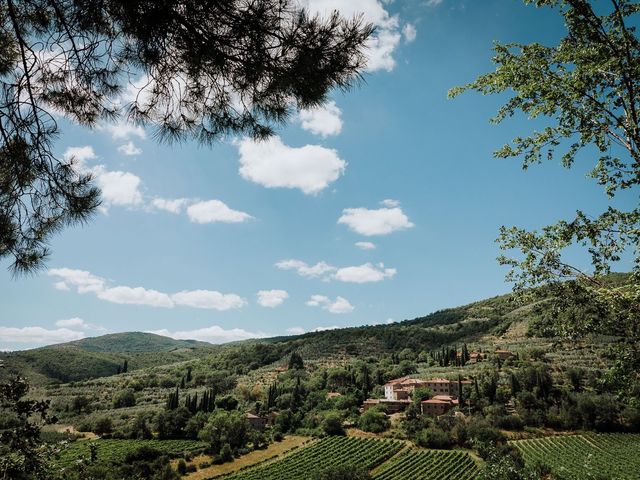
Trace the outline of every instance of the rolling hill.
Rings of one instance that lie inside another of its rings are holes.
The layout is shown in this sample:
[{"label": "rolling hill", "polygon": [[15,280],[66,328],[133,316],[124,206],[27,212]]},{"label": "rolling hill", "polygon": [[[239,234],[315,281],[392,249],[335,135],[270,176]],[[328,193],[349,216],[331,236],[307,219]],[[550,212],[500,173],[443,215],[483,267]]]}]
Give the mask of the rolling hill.
[{"label": "rolling hill", "polygon": [[[112,334],[29,350],[5,353],[0,353],[0,360],[4,360],[5,368],[0,370],[0,377],[20,373],[38,384],[76,381],[115,375],[126,358],[130,370],[167,365],[194,359],[215,356],[218,363],[250,371],[285,359],[292,351],[299,351],[306,359],[317,359],[333,356],[352,357],[394,352],[407,348],[417,352],[460,342],[472,342],[483,337],[509,337],[509,341],[516,342],[529,334],[529,324],[549,312],[549,298],[542,297],[526,301],[511,294],[507,294],[392,324],[363,326],[309,333],[297,336],[278,337],[216,345],[194,340],[178,340],[149,333],[129,332]],[[608,281],[617,284],[625,283],[629,277],[625,274],[611,274]]]},{"label": "rolling hill", "polygon": [[130,371],[151,366],[171,364],[204,356],[216,351],[219,347],[208,343],[192,340],[178,340],[150,333],[136,332],[125,332],[90,338],[28,350],[2,353],[0,357],[6,367],[0,370],[0,378],[18,373],[31,379],[33,383],[68,382],[107,376],[116,374],[126,359]]}]

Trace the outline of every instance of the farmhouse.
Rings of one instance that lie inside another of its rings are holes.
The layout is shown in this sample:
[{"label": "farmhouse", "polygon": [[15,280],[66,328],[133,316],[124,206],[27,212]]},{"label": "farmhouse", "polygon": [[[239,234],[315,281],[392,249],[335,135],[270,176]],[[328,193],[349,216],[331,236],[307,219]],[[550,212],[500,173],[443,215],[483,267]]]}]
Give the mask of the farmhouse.
[{"label": "farmhouse", "polygon": [[404,410],[411,402],[413,394],[416,388],[428,388],[436,395],[431,399],[422,402],[421,409],[423,414],[434,415],[441,415],[458,404],[459,390],[459,384],[464,385],[472,385],[470,380],[454,381],[442,378],[436,378],[428,380],[417,379],[408,377],[403,377],[387,382],[384,386],[385,397],[381,399],[368,399],[363,403],[362,407],[364,411],[379,405],[385,405],[387,413],[395,413]]},{"label": "farmhouse", "polygon": [[423,415],[438,416],[447,413],[450,409],[459,404],[458,400],[448,395],[437,395],[432,398],[421,402],[421,412]]},{"label": "farmhouse", "polygon": [[469,362],[472,363],[477,363],[482,361],[486,359],[486,354],[485,354],[481,352],[471,352],[469,355]]},{"label": "farmhouse", "polygon": [[506,360],[514,357],[515,356],[511,351],[502,349],[496,349],[495,351],[495,355],[501,360]]},{"label": "farmhouse", "polygon": [[258,430],[263,430],[266,426],[267,422],[267,418],[261,417],[250,412],[246,412],[246,417],[250,425],[254,428]]},{"label": "farmhouse", "polygon": [[436,379],[427,380],[424,385],[432,391],[436,396],[443,395],[452,396],[450,397],[457,398],[459,395],[458,388],[460,383],[462,386],[467,385],[471,385],[472,382],[468,380],[456,381],[452,381],[447,379],[441,378],[434,378]]},{"label": "farmhouse", "polygon": [[406,377],[402,377],[388,382],[384,385],[385,393],[385,399],[390,400],[408,400],[415,389],[421,387],[426,387],[427,381],[423,380]]}]

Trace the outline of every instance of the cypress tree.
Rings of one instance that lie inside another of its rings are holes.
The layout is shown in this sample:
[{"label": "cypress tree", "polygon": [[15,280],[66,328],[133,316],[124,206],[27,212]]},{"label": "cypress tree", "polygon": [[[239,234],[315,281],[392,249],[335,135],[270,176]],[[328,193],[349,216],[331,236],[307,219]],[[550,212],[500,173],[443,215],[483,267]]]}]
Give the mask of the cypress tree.
[{"label": "cypress tree", "polygon": [[514,396],[515,397],[520,390],[520,385],[518,380],[514,373],[512,371],[510,380],[511,384],[511,390],[512,396]]},{"label": "cypress tree", "polygon": [[215,408],[216,392],[213,388],[210,390],[209,401],[209,405],[208,412],[212,412]]}]

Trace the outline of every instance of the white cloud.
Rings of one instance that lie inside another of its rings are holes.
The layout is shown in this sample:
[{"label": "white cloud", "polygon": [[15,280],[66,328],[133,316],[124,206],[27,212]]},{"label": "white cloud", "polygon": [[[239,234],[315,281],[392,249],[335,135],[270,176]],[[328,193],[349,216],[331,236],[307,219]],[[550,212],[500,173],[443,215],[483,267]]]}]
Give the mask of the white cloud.
[{"label": "white cloud", "polygon": [[366,241],[360,241],[355,243],[355,246],[363,250],[372,250],[376,248],[376,246],[374,243]]},{"label": "white cloud", "polygon": [[282,304],[289,296],[288,291],[283,290],[272,289],[274,290],[262,290],[257,293],[258,300],[257,300],[260,305],[264,307],[274,308]]},{"label": "white cloud", "polygon": [[54,283],[54,288],[61,291],[69,291],[70,289],[68,285],[63,281],[59,281]]},{"label": "white cloud", "polygon": [[326,303],[330,302],[329,298],[325,296],[316,294],[317,295],[312,295],[310,299],[306,303],[307,306],[312,306],[316,307]]},{"label": "white cloud", "polygon": [[177,339],[206,341],[212,343],[221,343],[258,338],[264,338],[271,335],[263,332],[251,332],[240,328],[226,329],[217,325],[208,327],[185,331],[178,331],[172,332],[166,329],[156,330],[148,332]]},{"label": "white cloud", "polygon": [[392,278],[397,272],[397,270],[393,268],[384,268],[383,263],[376,266],[370,263],[368,263],[361,265],[341,268],[337,270],[333,276],[335,279],[343,282],[356,283],[363,283],[378,282],[388,278]]},{"label": "white cloud", "polygon": [[141,149],[135,145],[132,141],[129,141],[128,143],[120,145],[117,150],[124,155],[129,156],[134,156],[139,155],[142,153],[142,149]]},{"label": "white cloud", "polygon": [[105,289],[105,280],[94,275],[87,271],[66,268],[48,269],[47,275],[58,277],[62,280],[56,283],[56,288],[61,289],[57,286],[60,282],[64,283],[68,290],[70,285],[77,288],[78,293],[82,294],[87,293],[96,293]]},{"label": "white cloud", "polygon": [[91,330],[103,332],[107,332],[107,329],[101,326],[85,322],[84,320],[78,317],[72,317],[74,318],[65,319],[56,321],[55,324],[57,327],[74,329]]},{"label": "white cloud", "polygon": [[414,25],[408,23],[402,28],[402,33],[406,43],[410,43],[414,41],[416,39],[417,35],[417,31]]},{"label": "white cloud", "polygon": [[67,163],[71,163],[74,167],[77,172],[83,172],[86,168],[86,162],[97,158],[96,154],[91,146],[83,146],[81,147],[71,147],[67,148],[63,154],[63,158]]},{"label": "white cloud", "polygon": [[[101,190],[103,203],[101,207],[102,211],[106,213],[111,205],[139,208],[144,211],[161,210],[176,214],[181,213],[186,208],[190,221],[201,224],[217,222],[232,223],[241,223],[254,217],[244,212],[232,209],[220,200],[211,200],[201,201],[185,198],[173,199],[155,198],[151,200],[145,198],[141,190],[142,182],[141,177],[129,172],[108,170],[105,165],[87,166],[85,161],[98,158],[90,145],[81,147],[71,147],[66,150],[63,156],[67,162],[73,162],[78,173],[89,173],[93,175],[98,186]],[[65,285],[61,282],[58,289],[64,289]],[[130,141],[126,146],[134,144]]]},{"label": "white cloud", "polygon": [[[343,210],[342,216],[338,219],[338,223],[347,225],[353,231],[365,236],[386,235],[398,230],[410,229],[414,226],[399,206],[387,206],[378,209],[356,208],[348,208]],[[383,202],[394,202],[396,201],[386,200]]]},{"label": "white cloud", "polygon": [[247,304],[246,300],[235,294],[224,294],[217,291],[203,290],[195,290],[191,291],[182,291],[172,295],[171,298],[176,305],[182,305],[195,308],[208,309],[214,309],[220,311],[224,311],[232,309],[238,309],[243,307]]},{"label": "white cloud", "polygon": [[154,198],[151,203],[151,206],[156,209],[163,210],[167,211],[171,213],[178,214],[182,212],[184,208],[189,202],[189,200],[184,198],[176,199],[172,199]]},{"label": "white cloud", "polygon": [[59,320],[54,323],[58,327],[82,328],[83,329],[88,328],[88,324],[82,319],[75,316],[74,318]]},{"label": "white cloud", "polygon": [[92,169],[96,177],[96,181],[102,192],[102,197],[107,206],[111,205],[126,206],[140,206],[144,200],[140,190],[141,180],[138,176],[129,172],[115,171],[108,171],[104,166],[100,165]]},{"label": "white cloud", "polygon": [[35,326],[37,327],[24,327],[20,328],[8,327],[0,327],[0,341],[15,343],[40,344],[49,344],[66,342],[81,339],[85,337],[84,332],[73,330],[66,328],[60,328],[51,330]]},{"label": "white cloud", "polygon": [[376,0],[351,0],[347,2],[343,0],[298,0],[298,4],[308,9],[311,13],[321,15],[327,17],[334,11],[338,11],[345,17],[350,18],[362,15],[364,20],[379,26],[388,27],[392,27],[395,21],[384,8],[382,4]]},{"label": "white cloud", "polygon": [[368,71],[384,70],[390,72],[395,68],[396,64],[393,54],[400,42],[401,38],[401,34],[396,30],[381,30],[377,36],[373,36],[368,39],[366,45],[369,52],[369,59],[367,65]]},{"label": "white cloud", "polygon": [[330,265],[323,261],[319,262],[312,266],[309,265],[302,261],[293,259],[285,260],[276,263],[276,267],[283,270],[294,270],[301,276],[315,278],[319,277],[327,273],[335,271],[336,267]]},{"label": "white cloud", "polygon": [[138,176],[130,172],[116,171],[110,171],[103,165],[98,165],[91,167],[86,166],[86,161],[98,158],[91,146],[84,146],[80,147],[70,147],[65,150],[63,157],[66,161],[72,163],[77,173],[93,175],[98,186],[102,190],[103,210],[107,210],[110,205],[129,206],[138,206],[142,204],[143,200],[143,196],[140,190],[141,180]]},{"label": "white cloud", "polygon": [[301,327],[292,327],[287,329],[286,328],[286,332],[292,335],[301,335],[305,333],[306,333],[305,329]]},{"label": "white cloud", "polygon": [[427,0],[426,3],[427,6],[434,7],[439,5],[444,1],[442,0]]},{"label": "white cloud", "polygon": [[118,304],[143,305],[157,307],[168,308],[172,308],[174,304],[169,295],[158,291],[141,287],[116,286],[116,287],[109,288],[97,293],[98,298],[107,301]]},{"label": "white cloud", "polygon": [[312,330],[314,332],[321,332],[326,331],[339,329],[344,328],[339,326],[333,325],[335,326],[321,326],[317,327]]},{"label": "white cloud", "polygon": [[246,138],[236,143],[240,156],[240,174],[245,179],[269,188],[297,188],[306,194],[317,194],[342,175],[347,163],[339,157],[337,151],[317,145],[306,145],[302,147],[292,147],[285,145],[277,135],[265,141],[256,141]]},{"label": "white cloud", "polygon": [[398,271],[393,268],[385,268],[383,263],[376,265],[368,263],[358,266],[350,266],[341,268],[330,265],[323,261],[311,266],[300,260],[291,259],[278,262],[274,265],[279,269],[288,270],[295,270],[298,275],[310,278],[315,278],[322,277],[324,281],[335,280],[351,283],[361,283],[378,282],[388,278],[392,278]]},{"label": "white cloud", "polygon": [[400,205],[400,201],[392,199],[385,199],[380,202],[380,203],[382,206],[390,208],[397,207]]},{"label": "white cloud", "polygon": [[218,222],[231,223],[241,223],[254,217],[244,212],[231,209],[223,202],[219,200],[209,200],[195,203],[191,205],[187,208],[187,215],[192,222],[201,224]]},{"label": "white cloud", "polygon": [[349,313],[353,311],[355,307],[352,306],[349,301],[342,297],[338,296],[335,301],[325,308],[331,313],[338,314]]},{"label": "white cloud", "polygon": [[134,125],[124,121],[113,124],[104,124],[99,126],[98,129],[106,132],[110,134],[114,140],[127,140],[134,136],[136,136],[141,139],[145,139],[146,135],[145,130],[140,126]]},{"label": "white cloud", "polygon": [[221,311],[232,309],[242,308],[248,302],[234,293],[224,294],[217,291],[205,290],[182,291],[174,294],[169,294],[142,287],[133,287],[123,286],[107,287],[105,280],[86,271],[64,268],[49,270],[47,275],[57,277],[68,287],[70,285],[76,287],[78,293],[92,293],[103,300],[118,304],[142,305],[165,308],[172,308],[177,305],[206,309],[213,309]]},{"label": "white cloud", "polygon": [[314,307],[319,307],[334,314],[340,314],[349,313],[353,311],[355,307],[352,306],[349,301],[339,295],[334,301],[323,295],[316,295],[311,296],[310,300],[306,302],[306,305]]},{"label": "white cloud", "polygon": [[341,111],[337,106],[333,100],[324,105],[311,109],[302,110],[298,113],[302,128],[316,135],[320,135],[324,138],[331,135],[337,135],[341,132],[342,126]]},{"label": "white cloud", "polygon": [[397,15],[390,15],[381,2],[377,0],[299,0],[298,3],[309,10],[313,14],[317,14],[326,17],[336,10],[349,19],[361,15],[364,21],[372,23],[376,26],[377,31],[367,42],[369,60],[367,64],[367,70],[371,71],[382,70],[390,71],[394,68],[396,63],[393,57],[393,53],[400,43],[401,35],[399,29],[399,19]]}]

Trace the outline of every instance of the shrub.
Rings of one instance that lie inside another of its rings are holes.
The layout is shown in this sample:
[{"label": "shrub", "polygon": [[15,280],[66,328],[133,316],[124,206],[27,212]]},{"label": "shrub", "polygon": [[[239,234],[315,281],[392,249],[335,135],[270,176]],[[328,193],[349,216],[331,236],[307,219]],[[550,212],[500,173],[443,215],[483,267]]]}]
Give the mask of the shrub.
[{"label": "shrub", "polygon": [[134,391],[131,389],[125,389],[115,394],[113,400],[113,404],[114,408],[119,408],[130,407],[135,406],[136,402]]},{"label": "shrub", "polygon": [[454,442],[450,434],[439,428],[434,427],[423,430],[416,439],[416,444],[425,448],[440,449],[450,449]]},{"label": "shrub", "polygon": [[108,417],[99,417],[94,423],[93,428],[93,432],[99,435],[103,435],[110,434],[113,430],[113,425],[111,419]]},{"label": "shrub", "polygon": [[233,461],[233,453],[231,448],[229,444],[225,443],[222,447],[220,451],[220,456],[223,462],[228,462]]},{"label": "shrub", "polygon": [[177,472],[181,475],[186,475],[187,471],[187,465],[184,459],[180,459],[178,463],[176,468]]},{"label": "shrub", "polygon": [[495,425],[500,428],[507,430],[511,430],[520,431],[524,428],[524,422],[520,416],[516,415],[509,415],[505,416],[495,417]]},{"label": "shrub", "polygon": [[328,435],[346,435],[340,418],[336,413],[332,413],[327,415],[322,423],[322,427],[324,432]]},{"label": "shrub", "polygon": [[388,429],[390,425],[390,421],[386,414],[374,408],[368,410],[361,415],[358,421],[359,428],[365,431],[375,433],[380,433]]}]

